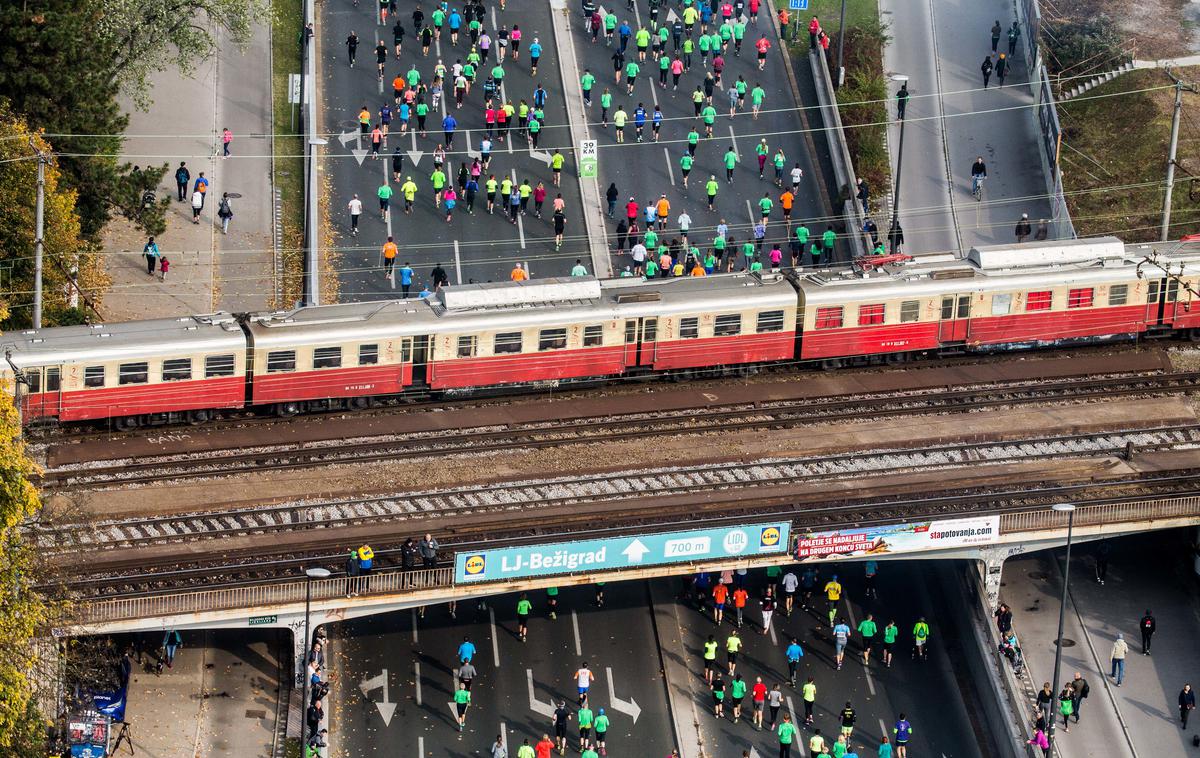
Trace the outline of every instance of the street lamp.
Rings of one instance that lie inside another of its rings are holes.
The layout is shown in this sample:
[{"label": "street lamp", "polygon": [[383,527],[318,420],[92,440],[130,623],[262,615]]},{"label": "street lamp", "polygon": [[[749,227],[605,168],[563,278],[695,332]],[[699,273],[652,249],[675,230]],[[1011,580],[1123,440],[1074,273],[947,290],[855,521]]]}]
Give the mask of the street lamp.
[{"label": "street lamp", "polygon": [[319,185],[317,178],[318,171],[317,158],[318,148],[328,144],[328,140],[318,137],[307,140],[307,148],[309,152],[304,193],[304,218],[306,258],[304,268],[305,272],[304,305],[318,305],[320,301],[318,289],[319,283],[318,257],[320,232],[314,218],[310,219],[310,210],[309,203],[317,203],[316,192]]},{"label": "street lamp", "polygon": [[[1062,588],[1053,676],[1051,681],[1052,692],[1057,693],[1060,674],[1065,617],[1065,612],[1068,596],[1069,570],[1073,531],[1073,518],[1076,506],[1070,503],[1059,503],[1052,505],[1052,511],[1068,513],[1068,530],[1066,546],[1066,559],[1063,570]],[[1049,715],[1047,736],[1049,747],[1049,754],[1053,755],[1053,749],[1057,707],[1060,702],[1056,693],[1052,702],[1056,706]]]},{"label": "street lamp", "polygon": [[845,26],[846,0],[842,0],[841,4],[839,28],[838,55],[837,88],[841,88],[844,83],[844,73],[845,71],[843,63],[844,38]]},{"label": "street lamp", "polygon": [[[896,170],[895,187],[893,195],[893,213],[889,233],[890,253],[895,254],[899,252],[899,242],[902,236],[902,230],[900,226],[898,217],[900,205],[901,177],[905,127],[905,119],[900,117],[900,134]],[[905,75],[892,75],[891,80],[900,83],[902,88],[906,85],[909,77]]]},{"label": "street lamp", "polygon": [[311,582],[315,579],[327,579],[331,574],[330,570],[320,567],[305,569],[305,582],[306,592],[304,626],[304,644],[301,662],[302,668],[302,704],[301,709],[302,731],[302,741],[301,750],[303,751],[311,736],[307,732],[307,715],[310,679],[307,673],[306,661],[307,653],[311,647],[310,630]]}]

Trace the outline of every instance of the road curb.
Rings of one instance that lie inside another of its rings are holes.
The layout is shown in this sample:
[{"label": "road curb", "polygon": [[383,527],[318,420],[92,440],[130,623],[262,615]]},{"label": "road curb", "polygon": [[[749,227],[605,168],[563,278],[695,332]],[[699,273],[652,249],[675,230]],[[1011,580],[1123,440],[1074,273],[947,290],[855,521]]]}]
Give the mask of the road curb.
[{"label": "road curb", "polygon": [[[664,647],[683,652],[682,627],[676,610],[668,611],[667,606],[672,604],[669,599],[665,603],[662,596],[661,582],[647,581],[647,591],[651,607],[651,614],[671,720],[672,729],[681,758],[706,758],[695,701],[687,684],[690,674],[684,664],[678,662],[677,657],[664,654]],[[687,703],[677,703],[676,698],[682,695],[687,698]]]}]

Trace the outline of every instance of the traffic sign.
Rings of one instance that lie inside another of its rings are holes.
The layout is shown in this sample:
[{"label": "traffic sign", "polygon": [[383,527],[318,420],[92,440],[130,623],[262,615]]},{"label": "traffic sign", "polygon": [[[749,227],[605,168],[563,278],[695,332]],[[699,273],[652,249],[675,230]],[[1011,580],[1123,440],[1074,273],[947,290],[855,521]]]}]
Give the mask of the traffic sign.
[{"label": "traffic sign", "polygon": [[789,0],[789,10],[808,10],[809,0]]},{"label": "traffic sign", "polygon": [[289,93],[288,104],[300,104],[301,75],[297,73],[293,73],[289,75]]},{"label": "traffic sign", "polygon": [[789,522],[777,522],[744,526],[661,533],[508,548],[455,554],[456,584],[508,580],[526,577],[590,573],[605,570],[619,570],[633,567],[698,562],[784,553],[789,547]]},{"label": "traffic sign", "polygon": [[590,139],[581,140],[580,147],[580,176],[583,178],[596,178],[598,170],[598,140]]}]

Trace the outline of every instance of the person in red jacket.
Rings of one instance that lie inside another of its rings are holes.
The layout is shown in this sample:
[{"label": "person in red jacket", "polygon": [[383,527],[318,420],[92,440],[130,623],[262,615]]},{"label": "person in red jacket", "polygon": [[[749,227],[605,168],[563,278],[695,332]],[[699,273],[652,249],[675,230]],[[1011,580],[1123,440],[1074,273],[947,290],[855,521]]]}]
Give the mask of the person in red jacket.
[{"label": "person in red jacket", "polygon": [[810,36],[810,49],[814,49],[817,47],[818,37],[822,30],[818,17],[814,15],[811,20],[808,29]]}]

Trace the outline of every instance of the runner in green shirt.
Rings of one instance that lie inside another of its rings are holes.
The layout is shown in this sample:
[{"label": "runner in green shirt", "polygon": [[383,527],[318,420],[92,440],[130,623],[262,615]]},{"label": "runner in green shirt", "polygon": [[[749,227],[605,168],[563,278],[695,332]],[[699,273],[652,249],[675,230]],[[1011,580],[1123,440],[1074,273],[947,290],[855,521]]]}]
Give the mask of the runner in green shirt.
[{"label": "runner in green shirt", "polygon": [[726,171],[727,183],[733,184],[733,173],[737,163],[738,163],[738,157],[735,149],[731,146],[728,151],[724,154],[723,161]]},{"label": "runner in green shirt", "polygon": [[595,732],[595,746],[598,751],[606,752],[606,734],[609,728],[610,722],[609,718],[606,714],[604,708],[599,708],[594,724]]},{"label": "runner in green shirt", "polygon": [[715,211],[715,199],[717,195],[719,187],[714,175],[710,175],[710,179],[705,184],[708,202],[708,209],[711,211]]},{"label": "runner in green shirt", "polygon": [[646,52],[650,42],[651,33],[644,27],[637,30],[635,34],[635,40],[639,55],[639,60],[645,61]]},{"label": "runner in green shirt", "polygon": [[607,87],[600,96],[600,104],[602,112],[601,117],[602,126],[607,126],[607,115],[612,103],[612,96]]},{"label": "runner in green shirt", "polygon": [[637,62],[630,60],[625,67],[625,72],[627,80],[627,94],[632,94],[634,89],[636,78],[640,71],[640,67]]},{"label": "runner in green shirt", "polygon": [[777,734],[780,746],[781,746],[780,755],[786,758],[790,755],[790,747],[793,743],[797,732],[795,725],[791,721],[791,715],[786,712],[783,716],[783,720],[777,728]]},{"label": "runner in green shirt", "polygon": [[924,617],[920,617],[913,628],[914,644],[914,657],[919,657],[923,660],[927,660],[927,644],[930,634],[930,628]]},{"label": "runner in green shirt", "polygon": [[864,665],[868,665],[874,641],[874,637],[877,631],[877,624],[873,619],[873,615],[868,613],[858,626],[858,631],[863,635],[863,659]]},{"label": "runner in green shirt", "polygon": [[441,199],[447,180],[445,173],[440,169],[435,169],[430,178],[435,194],[435,207],[440,207]]},{"label": "runner in green shirt", "polygon": [[528,617],[532,608],[532,604],[528,599],[526,594],[522,593],[517,603],[516,609],[518,622],[518,632],[521,642],[527,642],[527,629]]},{"label": "runner in green shirt", "polygon": [[894,644],[898,636],[898,628],[894,621],[889,621],[883,631],[883,651],[882,653],[883,661],[887,667],[891,667]]},{"label": "runner in green shirt", "polygon": [[763,265],[756,255],[749,267],[749,271],[752,273],[761,272],[763,269]]},{"label": "runner in green shirt", "polygon": [[580,749],[581,753],[591,747],[591,732],[594,722],[594,715],[592,711],[585,700],[583,705],[579,710],[577,714],[580,738]]},{"label": "runner in green shirt", "polygon": [[826,230],[822,235],[822,245],[824,249],[824,253],[832,256],[837,235],[831,226],[827,226]]},{"label": "runner in green shirt", "polygon": [[752,110],[753,118],[757,119],[765,99],[765,90],[757,83],[751,92]]},{"label": "runner in green shirt", "polygon": [[456,709],[458,725],[461,733],[464,729],[465,725],[465,716],[468,708],[471,702],[471,695],[470,691],[466,689],[465,683],[460,683],[459,688],[455,693],[453,697]]},{"label": "runner in green shirt", "polygon": [[388,218],[390,199],[393,194],[393,189],[386,183],[379,187],[377,194],[380,203],[381,217],[385,222]]},{"label": "runner in green shirt", "polygon": [[740,720],[741,709],[741,705],[747,691],[747,686],[741,675],[736,674],[731,684],[731,695],[733,703],[733,718],[735,724]]},{"label": "runner in green shirt", "polygon": [[589,70],[585,69],[585,71],[581,78],[581,86],[585,105],[590,107],[591,101],[591,91],[596,81],[595,77]]},{"label": "runner in green shirt", "polygon": [[700,137],[698,132],[693,127],[687,135],[687,139],[688,145],[687,149],[690,156],[695,157],[695,155]]},{"label": "runner in green shirt", "polygon": [[522,745],[517,749],[516,758],[536,758],[536,754],[534,749],[531,745],[530,747],[528,738],[525,738]]},{"label": "runner in green shirt", "polygon": [[711,685],[713,681],[716,665],[718,643],[713,635],[709,635],[707,639],[703,644],[703,658],[706,683]]},{"label": "runner in green shirt", "polygon": [[[550,619],[555,620],[557,617],[557,605],[559,592],[558,588],[555,586],[546,588],[547,602]],[[510,184],[510,191],[504,194],[511,195],[511,182]]]},{"label": "runner in green shirt", "polygon": [[760,209],[761,220],[766,223],[771,213],[773,206],[773,202],[767,193],[764,193],[763,197],[757,202]]},{"label": "runner in green shirt", "polygon": [[652,256],[647,258],[644,269],[645,273],[644,275],[646,279],[652,279],[657,277],[659,273],[659,266]]},{"label": "runner in green shirt", "polygon": [[701,114],[706,131],[705,133],[707,138],[713,138],[713,127],[717,113],[714,107],[710,104],[704,107]]},{"label": "runner in green shirt", "polygon": [[[773,158],[773,163],[775,175],[775,185],[781,188],[783,187],[783,177],[786,161],[786,156],[782,148],[778,148]],[[785,207],[785,211],[790,210]],[[785,217],[790,214],[785,213]]]},{"label": "runner in green shirt", "polygon": [[805,722],[808,726],[813,724],[813,711],[815,704],[815,700],[817,689],[814,678],[810,676],[807,681],[802,687],[802,697],[804,702],[805,714]]}]

